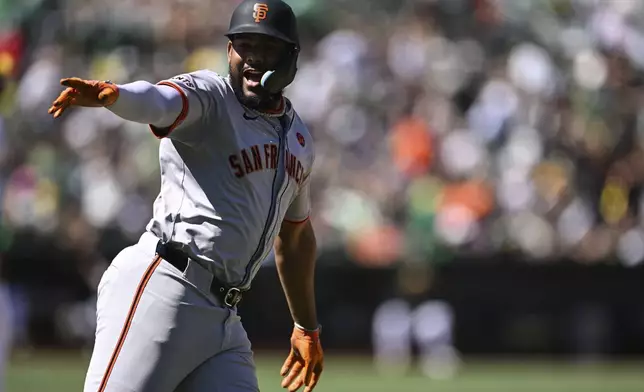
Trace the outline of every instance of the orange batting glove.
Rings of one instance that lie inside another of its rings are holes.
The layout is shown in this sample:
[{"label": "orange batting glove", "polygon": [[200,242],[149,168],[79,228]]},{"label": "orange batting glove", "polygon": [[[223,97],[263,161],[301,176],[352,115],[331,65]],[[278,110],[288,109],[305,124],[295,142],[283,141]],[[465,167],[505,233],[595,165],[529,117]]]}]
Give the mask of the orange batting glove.
[{"label": "orange batting glove", "polygon": [[71,106],[94,107],[103,107],[111,105],[117,100],[119,93],[118,87],[114,84],[108,81],[85,80],[74,77],[70,78],[61,79],[60,84],[67,87],[57,98],[52,104],[48,111],[49,114],[53,114],[54,119],[60,117],[66,109]]},{"label": "orange batting glove", "polygon": [[309,392],[313,390],[318,382],[323,369],[323,352],[319,337],[319,328],[314,331],[307,331],[295,325],[291,339],[291,351],[282,368],[280,374],[284,378],[281,384],[282,388],[288,388],[288,392],[293,392],[299,389],[303,384],[305,387],[304,392]]}]

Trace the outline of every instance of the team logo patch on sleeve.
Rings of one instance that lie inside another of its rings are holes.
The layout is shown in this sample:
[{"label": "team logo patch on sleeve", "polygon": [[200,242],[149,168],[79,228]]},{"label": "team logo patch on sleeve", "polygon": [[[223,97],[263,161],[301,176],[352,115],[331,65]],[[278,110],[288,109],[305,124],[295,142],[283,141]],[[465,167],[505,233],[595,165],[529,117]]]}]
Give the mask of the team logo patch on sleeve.
[{"label": "team logo patch on sleeve", "polygon": [[269,9],[267,4],[263,3],[256,3],[254,6],[253,10],[254,10],[253,14],[254,20],[256,23],[260,23],[262,20],[266,19],[267,15]]},{"label": "team logo patch on sleeve", "polygon": [[195,88],[195,86],[190,79],[186,76],[182,75],[178,75],[170,79],[171,81],[174,80],[180,82],[181,82],[190,88]]},{"label": "team logo patch on sleeve", "polygon": [[305,145],[305,140],[302,134],[298,132],[296,135],[298,141],[301,146],[304,147]]}]

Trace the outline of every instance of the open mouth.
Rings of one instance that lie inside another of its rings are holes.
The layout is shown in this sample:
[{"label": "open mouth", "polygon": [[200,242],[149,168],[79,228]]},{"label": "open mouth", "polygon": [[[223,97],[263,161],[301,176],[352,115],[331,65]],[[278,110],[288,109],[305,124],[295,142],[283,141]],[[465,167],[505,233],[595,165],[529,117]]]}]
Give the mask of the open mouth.
[{"label": "open mouth", "polygon": [[245,81],[249,87],[256,87],[260,85],[262,76],[263,76],[263,72],[255,70],[248,69],[243,72],[243,76],[245,80]]}]

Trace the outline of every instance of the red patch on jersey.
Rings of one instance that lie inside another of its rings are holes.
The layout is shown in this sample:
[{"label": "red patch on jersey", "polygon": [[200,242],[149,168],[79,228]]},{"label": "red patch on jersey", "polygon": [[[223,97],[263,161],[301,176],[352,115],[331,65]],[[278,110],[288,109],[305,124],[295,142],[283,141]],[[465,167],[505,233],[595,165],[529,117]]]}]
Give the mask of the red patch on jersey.
[{"label": "red patch on jersey", "polygon": [[303,147],[305,146],[305,140],[302,134],[298,132],[296,135],[297,137],[297,139],[300,145]]}]

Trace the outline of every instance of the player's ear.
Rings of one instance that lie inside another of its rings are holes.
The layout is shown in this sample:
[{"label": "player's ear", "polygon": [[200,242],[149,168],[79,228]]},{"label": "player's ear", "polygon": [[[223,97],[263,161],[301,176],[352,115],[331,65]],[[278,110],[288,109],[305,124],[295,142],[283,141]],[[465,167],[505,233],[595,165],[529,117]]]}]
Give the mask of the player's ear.
[{"label": "player's ear", "polygon": [[229,40],[227,46],[227,56],[229,63],[232,56],[233,46],[232,41]]}]

